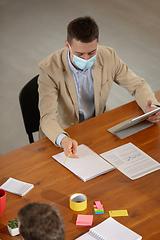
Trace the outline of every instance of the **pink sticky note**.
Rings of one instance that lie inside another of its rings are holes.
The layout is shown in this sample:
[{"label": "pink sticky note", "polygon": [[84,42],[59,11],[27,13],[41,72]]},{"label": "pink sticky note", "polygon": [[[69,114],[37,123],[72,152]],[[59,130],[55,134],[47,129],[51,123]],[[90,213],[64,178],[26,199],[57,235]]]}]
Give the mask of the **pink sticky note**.
[{"label": "pink sticky note", "polygon": [[76,225],[91,226],[93,222],[93,215],[84,215],[78,214],[76,222]]},{"label": "pink sticky note", "polygon": [[102,206],[100,201],[95,201],[95,203],[97,207],[98,210],[103,210],[103,206]]}]

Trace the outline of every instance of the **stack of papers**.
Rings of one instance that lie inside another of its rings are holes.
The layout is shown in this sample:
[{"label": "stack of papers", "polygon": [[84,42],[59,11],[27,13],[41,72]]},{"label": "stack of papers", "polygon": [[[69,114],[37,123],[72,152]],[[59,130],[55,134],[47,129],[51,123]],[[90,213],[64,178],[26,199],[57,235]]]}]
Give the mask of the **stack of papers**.
[{"label": "stack of papers", "polygon": [[12,178],[10,177],[0,188],[1,188],[6,191],[22,196],[26,195],[34,186],[33,184],[26,183]]},{"label": "stack of papers", "polygon": [[87,146],[82,144],[77,147],[77,154],[79,157],[79,159],[73,158],[68,158],[66,162],[65,161],[66,157],[64,153],[64,152],[58,154],[53,156],[51,156],[61,164],[72,172],[85,182],[100,175],[104,174],[110,171],[115,169],[114,167],[102,158]]}]

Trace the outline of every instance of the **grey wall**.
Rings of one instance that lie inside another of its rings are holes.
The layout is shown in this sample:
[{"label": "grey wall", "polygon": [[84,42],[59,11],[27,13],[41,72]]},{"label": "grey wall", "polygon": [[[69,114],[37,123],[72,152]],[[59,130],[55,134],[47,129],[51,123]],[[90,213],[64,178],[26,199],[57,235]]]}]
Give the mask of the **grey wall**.
[{"label": "grey wall", "polygon": [[[34,76],[38,73],[38,63],[51,53],[64,47],[64,41],[66,37],[66,28],[68,23],[73,19],[80,16],[89,15],[97,20],[100,30],[100,44],[109,46],[114,48],[121,59],[138,75],[145,78],[150,85],[153,91],[160,89],[160,13],[160,0],[151,1],[147,0],[83,0],[79,1],[75,0],[16,0],[1,0],[0,3],[0,90],[0,111],[1,115],[0,120],[0,155],[2,155],[28,144],[29,144],[27,136],[25,132],[22,118],[19,106],[18,97],[21,88]],[[115,85],[114,84],[108,102],[110,109],[114,108],[127,102],[134,100],[127,91]]]}]

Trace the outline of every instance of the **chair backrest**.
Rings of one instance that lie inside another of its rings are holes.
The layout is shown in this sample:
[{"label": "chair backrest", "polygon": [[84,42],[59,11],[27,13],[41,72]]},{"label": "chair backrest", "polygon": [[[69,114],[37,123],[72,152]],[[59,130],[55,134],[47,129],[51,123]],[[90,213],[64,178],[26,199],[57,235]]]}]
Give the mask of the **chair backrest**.
[{"label": "chair backrest", "polygon": [[38,91],[38,84],[37,82],[39,75],[37,75],[26,84],[21,90],[19,94],[19,100],[23,118],[24,123],[26,132],[27,132],[29,138],[29,142],[31,143],[34,142],[33,133],[33,132],[37,132],[39,130],[39,126],[40,116],[38,105],[39,98]]}]

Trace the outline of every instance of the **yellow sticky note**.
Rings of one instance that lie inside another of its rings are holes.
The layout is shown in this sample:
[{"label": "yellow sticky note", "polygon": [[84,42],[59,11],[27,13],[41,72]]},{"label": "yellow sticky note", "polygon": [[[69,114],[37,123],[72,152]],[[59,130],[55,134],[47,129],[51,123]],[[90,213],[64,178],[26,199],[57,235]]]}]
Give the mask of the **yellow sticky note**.
[{"label": "yellow sticky note", "polygon": [[116,210],[112,211],[109,211],[110,217],[114,217],[123,216],[128,216],[128,211],[126,210]]}]

